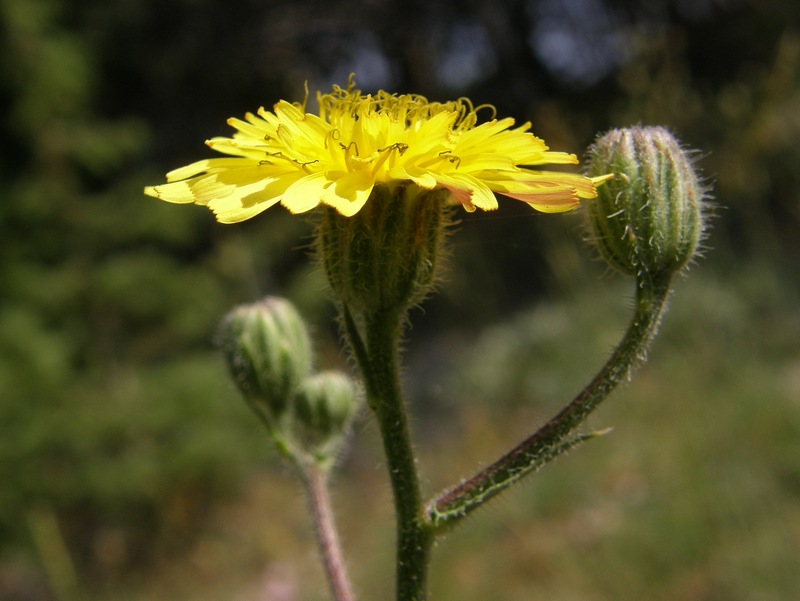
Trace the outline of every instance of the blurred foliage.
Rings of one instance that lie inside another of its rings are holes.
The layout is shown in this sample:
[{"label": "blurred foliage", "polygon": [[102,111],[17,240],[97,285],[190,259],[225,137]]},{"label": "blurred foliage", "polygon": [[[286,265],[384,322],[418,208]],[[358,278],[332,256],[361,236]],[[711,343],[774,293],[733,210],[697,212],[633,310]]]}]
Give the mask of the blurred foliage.
[{"label": "blurred foliage", "polygon": [[[244,405],[239,403],[211,344],[218,317],[235,303],[267,291],[291,286],[290,263],[304,259],[285,256],[285,248],[298,245],[309,227],[278,218],[270,234],[256,229],[220,234],[207,214],[175,212],[141,197],[145,177],[162,178],[157,171],[144,176],[143,154],[157,142],[147,115],[106,110],[102,107],[118,90],[107,78],[106,52],[115,39],[92,35],[89,20],[102,15],[73,13],[60,1],[2,2],[0,101],[3,107],[0,312],[0,556],[29,547],[39,508],[56,514],[78,570],[113,574],[150,559],[154,545],[172,545],[186,536],[216,500],[235,491],[247,467],[255,464],[268,448]],[[115,539],[115,552],[107,554],[103,540]]]},{"label": "blurred foliage", "polygon": [[[796,559],[800,546],[797,504],[800,479],[797,444],[800,422],[797,333],[800,323],[797,294],[789,295],[774,273],[749,265],[736,276],[723,278],[704,268],[676,286],[675,300],[652,350],[651,361],[589,421],[588,429],[614,426],[614,431],[547,468],[520,492],[501,498],[498,510],[453,535],[443,554],[442,571],[434,590],[442,599],[484,599],[490,597],[494,581],[512,584],[503,594],[506,599],[722,599],[791,599],[800,586]],[[455,429],[473,463],[500,452],[507,437],[521,439],[532,424],[540,424],[558,408],[560,399],[572,397],[596,368],[626,322],[623,299],[628,287],[605,283],[591,295],[583,294],[567,303],[545,302],[487,330],[455,360],[458,365],[447,387],[462,404]],[[440,455],[453,438],[435,443]],[[486,539],[502,551],[485,553]]]},{"label": "blurred foliage", "polygon": [[[715,394],[717,413],[732,407],[710,440],[699,430],[684,447],[675,433],[657,441],[690,469],[696,456],[720,449],[703,469],[722,464],[719,487],[741,487],[741,507],[715,513],[718,520],[755,519],[759,494],[781,512],[798,493],[797,416],[770,378],[797,392],[797,314],[800,201],[800,5],[790,0],[568,0],[445,1],[135,0],[0,0],[0,483],[0,599],[67,597],[67,580],[40,534],[50,514],[80,583],[112,583],[194,544],[213,509],[248,486],[269,450],[256,424],[229,385],[211,340],[218,318],[233,305],[269,293],[290,296],[314,322],[325,363],[340,361],[323,282],[306,253],[311,225],[280,210],[236,227],[219,226],[203,208],[170,206],[142,196],[142,185],[160,183],[166,170],[209,155],[202,140],[229,132],[224,120],[283,98],[302,100],[305,80],[312,90],[343,82],[352,70],[364,90],[414,91],[438,100],[464,95],[531,124],[553,148],[579,153],[604,129],[638,123],[666,125],[694,149],[719,206],[708,259],[693,279],[715,273],[736,283],[712,289],[686,306],[703,314],[714,335],[688,338],[696,364],[681,364],[681,341],[698,316],[685,314],[659,355],[666,381],[687,380],[678,390],[689,413],[695,387]],[[587,375],[581,368],[609,346],[624,322],[624,304],[605,308],[608,330],[582,324],[593,345],[561,346],[562,338],[599,304],[597,271],[587,266],[576,216],[542,216],[506,202],[495,215],[465,215],[452,241],[454,251],[441,293],[415,315],[408,383],[425,416],[418,426],[430,446],[465,425],[488,395],[511,417],[534,408],[539,421]],[[689,495],[670,514],[641,512],[617,544],[615,573],[644,546],[654,551],[686,511],[690,531],[704,515]],[[744,435],[746,422],[754,428],[749,455],[725,438],[729,427]],[[745,565],[749,556],[718,551],[729,542],[720,525],[717,561]],[[689,564],[695,539],[660,551]],[[626,598],[609,579],[593,582],[600,598]],[[717,599],[700,589],[665,588],[677,598]],[[455,408],[450,395],[466,405],[465,423],[447,418]],[[444,394],[432,384],[461,362]],[[618,581],[654,575],[633,566]],[[544,488],[563,503],[557,477]],[[454,351],[477,342],[472,360]],[[460,556],[467,585],[471,559]],[[648,449],[647,428],[634,443]],[[547,514],[547,498],[540,498],[536,510]],[[707,472],[683,481],[700,485]],[[761,540],[771,558],[777,548]]]}]

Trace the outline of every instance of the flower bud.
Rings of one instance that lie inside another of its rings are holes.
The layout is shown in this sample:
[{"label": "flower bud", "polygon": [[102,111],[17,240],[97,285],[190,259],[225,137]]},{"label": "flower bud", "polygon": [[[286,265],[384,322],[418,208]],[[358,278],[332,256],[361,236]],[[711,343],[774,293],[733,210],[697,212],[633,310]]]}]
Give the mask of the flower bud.
[{"label": "flower bud", "polygon": [[259,302],[235,308],[222,319],[219,331],[219,341],[233,379],[247,400],[260,416],[274,428],[278,420],[285,414],[294,395],[311,372],[312,358],[311,346],[305,323],[292,304],[286,300],[274,297],[268,297]]},{"label": "flower bud", "polygon": [[446,190],[425,190],[413,185],[377,185],[365,206],[353,216],[345,217],[333,209],[326,209],[317,232],[317,250],[333,291],[339,300],[347,304],[353,311],[368,314],[392,310],[403,310],[422,299],[434,282],[441,242],[446,225],[446,204],[449,194]]},{"label": "flower bud", "polygon": [[327,371],[316,374],[305,380],[297,395],[294,405],[294,421],[299,445],[317,459],[324,461],[333,459],[350,426],[358,407],[355,387],[351,379],[340,372]]},{"label": "flower bud", "polygon": [[676,139],[664,127],[636,127],[627,129],[615,129],[601,137],[590,150],[588,170],[590,177],[612,172],[617,176],[598,188],[598,198],[590,203],[588,212],[594,240],[604,259],[615,268],[627,274],[639,276],[649,273],[675,273],[687,264],[696,253],[703,236],[704,226],[703,204],[704,190],[689,158]]}]

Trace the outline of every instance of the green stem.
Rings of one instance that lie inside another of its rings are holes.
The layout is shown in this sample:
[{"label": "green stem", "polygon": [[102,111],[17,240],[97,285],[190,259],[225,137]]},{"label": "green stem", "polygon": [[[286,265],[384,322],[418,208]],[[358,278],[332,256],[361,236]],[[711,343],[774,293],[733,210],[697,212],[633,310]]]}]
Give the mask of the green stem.
[{"label": "green stem", "polygon": [[626,333],[607,362],[591,382],[563,409],[540,429],[490,466],[434,499],[427,505],[426,514],[434,528],[440,531],[455,524],[486,501],[564,452],[594,435],[576,435],[570,434],[611,392],[645,356],[648,348],[655,335],[665,308],[670,289],[671,273],[645,274],[637,278],[635,312]]},{"label": "green stem", "polygon": [[299,466],[306,486],[318,544],[330,586],[336,601],[354,601],[355,597],[349,581],[335,525],[325,471],[313,462]]},{"label": "green stem", "polygon": [[368,403],[375,414],[382,437],[393,493],[397,524],[397,564],[396,585],[397,601],[424,601],[426,594],[427,572],[434,533],[423,518],[421,494],[405,404],[402,396],[398,365],[398,340],[400,335],[402,316],[394,312],[386,312],[366,317],[364,326],[365,340],[361,338],[356,324],[346,307],[342,307],[345,329],[364,378]]}]

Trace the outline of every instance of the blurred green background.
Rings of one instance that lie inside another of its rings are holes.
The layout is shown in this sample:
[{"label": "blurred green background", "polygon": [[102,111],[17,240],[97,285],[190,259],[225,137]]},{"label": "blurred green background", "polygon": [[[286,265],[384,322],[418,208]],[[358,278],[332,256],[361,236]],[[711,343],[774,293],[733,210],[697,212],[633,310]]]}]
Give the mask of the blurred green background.
[{"label": "blurred green background", "polygon": [[[161,183],[167,170],[210,155],[203,140],[231,133],[224,120],[281,99],[302,100],[304,82],[324,91],[354,71],[361,89],[420,93],[438,101],[465,95],[525,122],[553,148],[582,154],[597,134],[615,126],[664,124],[694,149],[717,206],[705,255],[678,284],[650,362],[592,418],[589,427],[615,426],[614,432],[548,467],[519,490],[507,493],[438,546],[434,562],[432,596],[440,601],[485,599],[763,601],[795,599],[800,595],[800,227],[800,5],[794,0],[499,0],[494,2],[405,0],[116,0],[0,0],[0,597],[3,601],[152,600],[312,601],[327,598],[300,490],[231,386],[212,342],[217,321],[231,306],[271,293],[291,297],[313,324],[321,365],[346,368],[322,276],[307,255],[311,225],[276,208],[244,225],[221,226],[203,208],[168,205],[142,195],[143,185]],[[426,484],[432,493],[488,462],[547,418],[594,374],[625,327],[632,283],[609,274],[583,240],[581,215],[544,216],[510,200],[496,213],[465,215],[451,239],[452,258],[438,294],[412,315],[406,379]],[[375,430],[366,415],[359,424],[334,490],[354,579],[363,599],[389,599],[392,582],[392,514]]]}]

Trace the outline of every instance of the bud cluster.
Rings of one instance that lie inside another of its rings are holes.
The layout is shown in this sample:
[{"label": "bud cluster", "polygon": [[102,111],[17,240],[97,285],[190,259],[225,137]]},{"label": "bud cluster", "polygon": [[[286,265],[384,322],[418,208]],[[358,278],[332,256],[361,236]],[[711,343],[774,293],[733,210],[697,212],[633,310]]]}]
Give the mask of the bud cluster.
[{"label": "bud cluster", "polygon": [[589,176],[615,172],[616,177],[598,188],[598,198],[589,205],[589,218],[595,241],[603,257],[610,265],[626,274],[638,276],[659,273],[674,273],[684,267],[696,254],[704,232],[703,198],[705,191],[686,152],[675,138],[663,127],[636,127],[627,129],[615,129],[601,137],[589,151]]},{"label": "bud cluster", "polygon": [[218,339],[232,377],[243,396],[262,420],[280,449],[297,460],[311,460],[324,466],[332,462],[345,438],[358,407],[355,385],[346,375],[338,372],[314,373],[311,343],[304,321],[291,303],[282,298],[268,297],[259,302],[237,307],[225,316],[220,325]]}]

